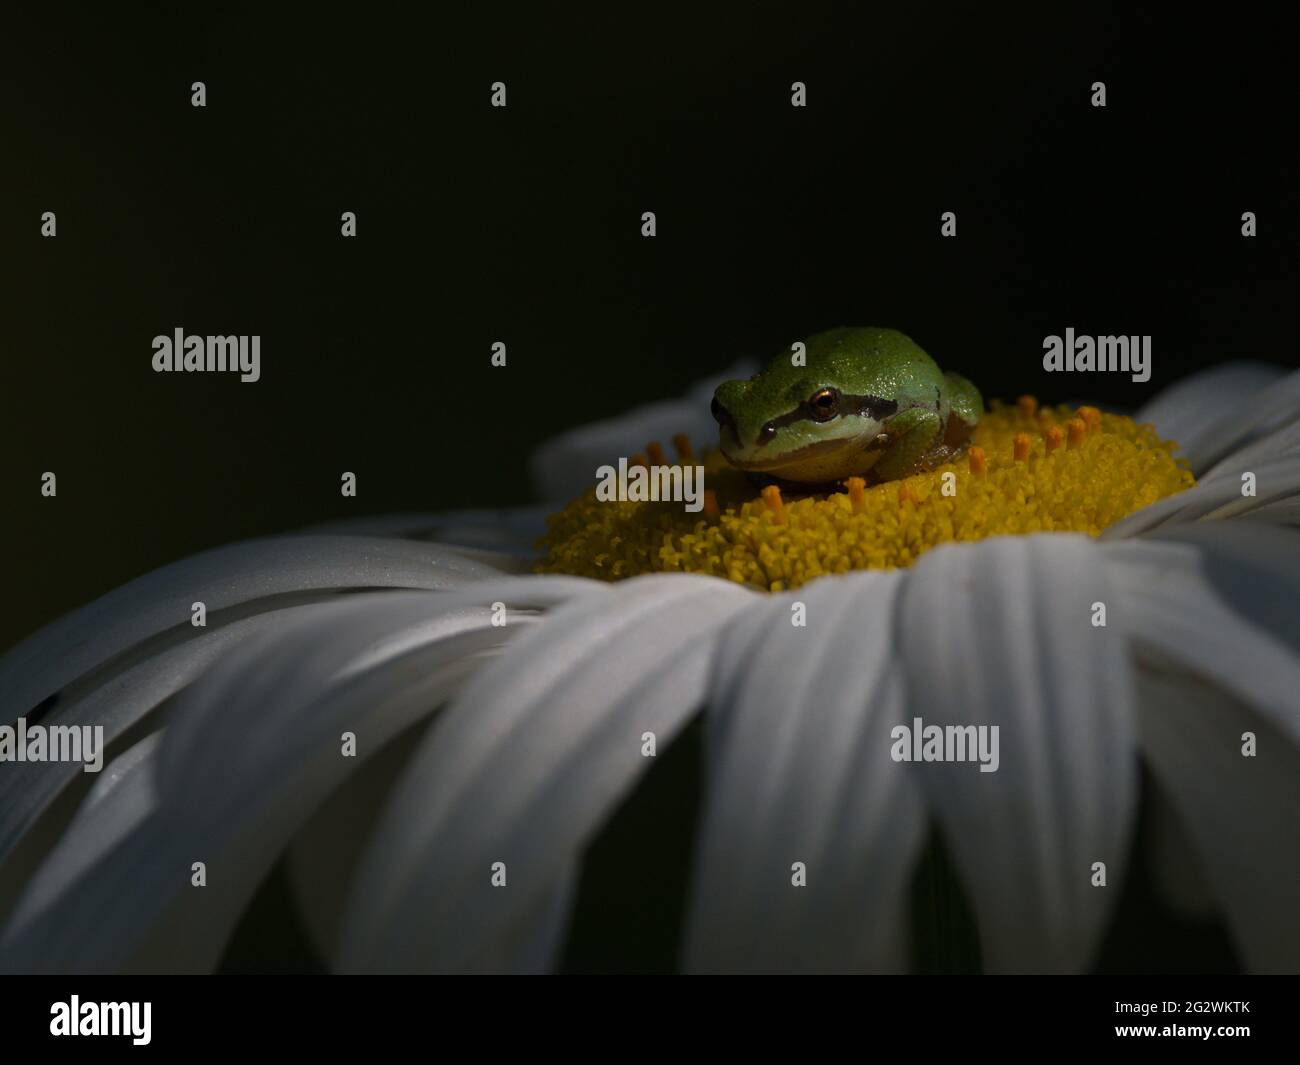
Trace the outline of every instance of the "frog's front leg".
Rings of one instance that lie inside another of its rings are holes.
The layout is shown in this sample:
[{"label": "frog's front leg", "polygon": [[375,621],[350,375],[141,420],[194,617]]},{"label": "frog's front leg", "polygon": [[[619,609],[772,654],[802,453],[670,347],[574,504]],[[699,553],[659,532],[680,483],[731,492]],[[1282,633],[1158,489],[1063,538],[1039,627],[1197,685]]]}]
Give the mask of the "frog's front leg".
[{"label": "frog's front leg", "polygon": [[937,412],[927,407],[913,407],[897,415],[888,422],[885,429],[891,442],[871,469],[872,478],[879,481],[897,479],[919,471],[927,466],[937,446],[941,445],[943,424]]}]

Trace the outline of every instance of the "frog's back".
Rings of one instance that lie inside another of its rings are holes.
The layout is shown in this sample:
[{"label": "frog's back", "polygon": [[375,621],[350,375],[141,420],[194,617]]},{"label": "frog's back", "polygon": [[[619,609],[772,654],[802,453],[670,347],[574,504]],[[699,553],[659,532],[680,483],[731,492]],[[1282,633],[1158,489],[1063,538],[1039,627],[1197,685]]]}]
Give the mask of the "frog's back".
[{"label": "frog's back", "polygon": [[903,363],[910,364],[914,362],[933,363],[929,355],[909,337],[897,330],[883,327],[838,327],[809,337],[806,344],[809,364],[819,360],[838,360],[848,357],[858,362]]},{"label": "frog's back", "polygon": [[807,342],[807,363],[810,368],[824,370],[830,379],[854,386],[851,390],[866,394],[889,396],[907,405],[933,402],[934,388],[943,384],[943,373],[933,359],[909,337],[895,329],[876,327],[839,327],[810,337]]}]

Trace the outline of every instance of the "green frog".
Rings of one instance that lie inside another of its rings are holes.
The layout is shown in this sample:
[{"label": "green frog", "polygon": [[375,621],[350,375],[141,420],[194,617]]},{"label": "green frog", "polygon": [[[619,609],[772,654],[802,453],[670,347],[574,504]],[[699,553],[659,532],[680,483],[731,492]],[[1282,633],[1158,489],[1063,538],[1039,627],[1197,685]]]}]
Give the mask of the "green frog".
[{"label": "green frog", "polygon": [[851,476],[861,476],[873,483],[902,477],[952,461],[963,452],[984,410],[981,394],[969,380],[951,372],[945,373],[921,347],[899,331],[877,327],[832,328],[807,339],[803,350],[781,352],[751,379],[726,381],[715,390],[711,411],[719,424],[721,452],[731,465],[764,479],[808,489],[834,485]]}]

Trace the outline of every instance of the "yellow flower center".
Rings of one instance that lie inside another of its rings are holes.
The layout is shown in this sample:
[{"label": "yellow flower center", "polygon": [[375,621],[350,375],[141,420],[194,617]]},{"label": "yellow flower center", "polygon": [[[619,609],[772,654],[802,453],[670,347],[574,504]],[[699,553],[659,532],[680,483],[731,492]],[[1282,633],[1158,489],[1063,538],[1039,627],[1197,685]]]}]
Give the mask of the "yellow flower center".
[{"label": "yellow flower center", "polygon": [[[994,402],[976,429],[970,449],[960,461],[903,479],[867,487],[860,477],[848,479],[845,492],[796,497],[773,486],[760,490],[714,451],[701,459],[708,488],[702,513],[687,513],[681,502],[598,501],[593,488],[550,517],[537,572],[570,574],[615,580],[652,572],[682,571],[716,575],[765,590],[791,589],[822,575],[858,569],[906,567],[935,544],[1041,531],[1074,531],[1095,535],[1130,513],[1195,484],[1192,474],[1172,453],[1177,444],[1159,439],[1153,427],[1088,407],[1039,409],[1033,397],[1022,397],[1014,407]],[[695,461],[686,442],[677,439],[680,461]],[[666,461],[657,442],[646,449],[659,465]]]}]

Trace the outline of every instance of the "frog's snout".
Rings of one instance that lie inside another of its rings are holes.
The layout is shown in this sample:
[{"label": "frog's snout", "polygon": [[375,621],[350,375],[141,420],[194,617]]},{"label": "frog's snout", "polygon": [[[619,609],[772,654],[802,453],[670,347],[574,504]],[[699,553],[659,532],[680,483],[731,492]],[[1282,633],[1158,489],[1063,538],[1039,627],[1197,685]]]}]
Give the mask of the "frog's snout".
[{"label": "frog's snout", "polygon": [[744,448],[739,425],[734,415],[721,399],[715,394],[711,406],[711,412],[720,429],[720,445],[724,454],[730,456]]},{"label": "frog's snout", "polygon": [[738,460],[741,453],[760,450],[776,436],[778,425],[772,420],[760,426],[752,432],[752,439],[745,439],[736,418],[719,394],[715,393],[711,406],[711,413],[720,428],[720,441],[724,455],[734,462]]},{"label": "frog's snout", "polygon": [[726,407],[715,392],[711,405],[711,414],[724,433],[729,429],[733,435],[738,436],[736,422],[733,414]]}]

